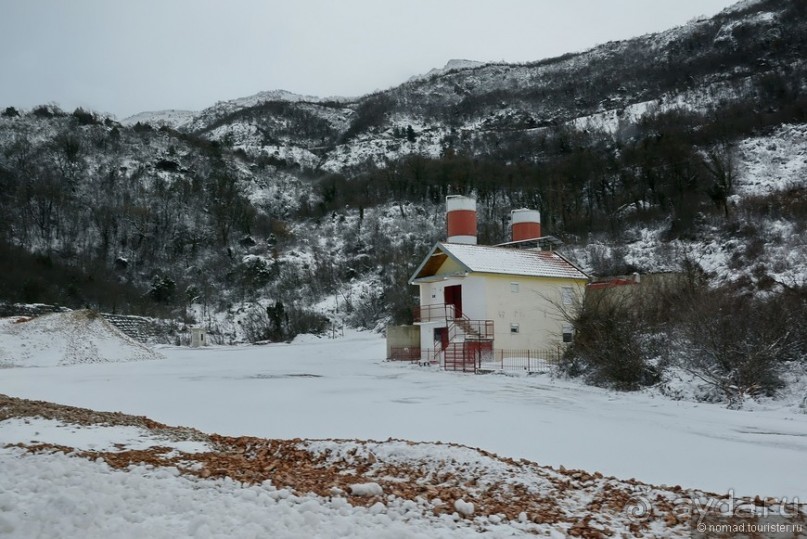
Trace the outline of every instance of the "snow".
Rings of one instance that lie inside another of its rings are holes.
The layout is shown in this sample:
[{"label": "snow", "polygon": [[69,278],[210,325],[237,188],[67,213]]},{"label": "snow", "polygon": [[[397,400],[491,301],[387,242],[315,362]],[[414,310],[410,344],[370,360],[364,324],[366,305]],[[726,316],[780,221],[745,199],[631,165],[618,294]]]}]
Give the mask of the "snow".
[{"label": "snow", "polygon": [[737,145],[737,179],[736,192],[742,197],[767,195],[792,188],[807,188],[807,124],[785,124],[770,135],[745,139]]},{"label": "snow", "polygon": [[[794,401],[770,402],[753,412],[727,410],[721,406],[673,400],[650,393],[619,394],[547,376],[473,376],[384,361],[385,341],[374,334],[348,332],[346,338],[254,347],[161,348],[165,361],[84,364],[33,369],[6,368],[0,381],[0,393],[102,410],[117,410],[159,421],[234,436],[249,435],[273,438],[403,440],[431,442],[449,441],[551,466],[563,466],[659,484],[674,484],[721,493],[733,489],[739,495],[806,496],[804,482],[794,471],[802,467],[807,449],[807,417]],[[479,455],[446,448],[442,462],[478,459]],[[408,459],[405,444],[380,449]]]},{"label": "snow", "polygon": [[138,123],[151,125],[155,127],[159,127],[166,126],[175,129],[181,129],[189,124],[197,113],[196,111],[168,109],[170,110],[152,111],[147,111],[139,113],[121,120],[121,124],[125,126],[132,126]]},{"label": "snow", "polygon": [[[337,145],[319,164],[320,169],[337,172],[367,163],[383,168],[390,162],[409,155],[419,155],[432,158],[437,158],[443,155],[446,149],[445,138],[450,136],[450,128],[439,123],[427,123],[416,117],[396,115],[389,120],[390,128],[379,135],[372,133],[362,134],[347,143]],[[394,137],[392,129],[393,124],[401,127],[412,126],[416,134],[416,141],[412,142]]]},{"label": "snow", "polygon": [[728,7],[721,11],[721,13],[729,14],[739,12],[753,7],[759,4],[762,4],[764,0],[740,0],[740,1]]},{"label": "snow", "polygon": [[160,355],[142,344],[126,336],[100,316],[88,311],[75,311],[48,314],[30,320],[23,317],[0,318],[0,367],[16,366],[37,367],[83,363],[134,361],[159,359]]},{"label": "snow", "polygon": [[383,493],[383,489],[378,483],[374,482],[370,482],[366,483],[362,483],[352,484],[350,487],[352,495],[359,496],[365,496],[369,497],[376,496],[381,496]]},{"label": "snow", "polygon": [[[297,495],[269,484],[246,486],[229,479],[204,481],[177,475],[176,469],[136,466],[127,471],[113,470],[104,463],[74,458],[59,454],[42,454],[22,457],[20,450],[0,449],[0,467],[3,471],[3,483],[14,487],[0,491],[0,535],[12,538],[49,537],[121,538],[228,537],[240,538],[273,537],[281,538],[314,537],[398,538],[403,537],[463,537],[474,531],[447,518],[427,517],[415,518],[405,501],[388,502],[383,510],[351,506],[343,497],[321,498],[311,495]],[[491,537],[512,536],[512,529],[503,527]]]},{"label": "snow", "polygon": [[441,68],[433,68],[426,73],[410,77],[409,81],[425,80],[431,77],[445,74],[452,71],[471,69],[485,65],[485,62],[462,59],[451,59]]},{"label": "snow", "polygon": [[473,503],[467,502],[463,499],[459,499],[455,501],[454,506],[457,512],[465,516],[471,516],[474,512],[475,507]]},{"label": "snow", "polygon": [[652,100],[629,105],[623,108],[617,109],[613,109],[595,113],[591,115],[578,117],[566,123],[578,130],[598,130],[606,132],[613,135],[621,128],[638,123],[644,116],[653,114],[658,112],[660,108],[660,101]]},{"label": "snow", "polygon": [[587,276],[555,252],[533,250],[452,243],[437,243],[436,248],[448,254],[465,266],[467,271],[489,273],[551,277],[557,277],[587,280]]},{"label": "snow", "polygon": [[177,442],[163,437],[159,437],[144,429],[131,426],[90,426],[70,424],[57,420],[38,418],[11,418],[0,422],[0,447],[9,444],[26,444],[47,443],[71,447],[81,451],[95,451],[114,452],[128,450],[141,450],[159,445],[187,453],[205,452],[211,449],[208,445],[200,442],[181,441]]}]

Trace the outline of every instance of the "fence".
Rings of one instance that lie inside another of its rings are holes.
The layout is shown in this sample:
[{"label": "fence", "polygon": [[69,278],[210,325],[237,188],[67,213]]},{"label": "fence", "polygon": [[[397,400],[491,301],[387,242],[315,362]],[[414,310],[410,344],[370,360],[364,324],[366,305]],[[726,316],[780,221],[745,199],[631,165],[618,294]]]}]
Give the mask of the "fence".
[{"label": "fence", "polygon": [[498,349],[494,349],[492,355],[481,359],[478,370],[484,372],[523,372],[527,373],[542,372],[548,372],[553,366],[557,365],[562,355],[562,350],[558,349],[530,350]]},{"label": "fence", "polygon": [[422,355],[421,348],[417,347],[393,347],[390,348],[388,360],[393,361],[397,361],[422,362]]},{"label": "fence", "polygon": [[504,349],[482,350],[475,351],[466,361],[459,361],[453,357],[446,361],[446,352],[440,350],[412,348],[392,348],[389,360],[396,361],[406,361],[414,363],[438,365],[447,370],[478,373],[495,372],[519,372],[528,373],[547,372],[558,363],[563,353],[562,349],[528,350]]}]

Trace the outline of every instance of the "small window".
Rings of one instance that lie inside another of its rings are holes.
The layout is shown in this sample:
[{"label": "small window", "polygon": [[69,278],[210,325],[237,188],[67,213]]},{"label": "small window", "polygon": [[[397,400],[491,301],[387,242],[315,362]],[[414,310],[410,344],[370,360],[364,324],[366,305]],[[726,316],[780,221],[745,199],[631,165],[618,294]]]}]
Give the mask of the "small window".
[{"label": "small window", "polygon": [[511,293],[519,293],[519,283],[515,282],[511,282],[510,285]]},{"label": "small window", "polygon": [[563,339],[563,343],[571,343],[573,339],[573,335],[574,331],[571,324],[564,324],[562,329]]},{"label": "small window", "polygon": [[517,334],[520,332],[520,328],[518,323],[511,323],[510,328],[511,335],[512,334]]},{"label": "small window", "polygon": [[574,302],[574,291],[572,287],[562,287],[561,291],[562,301],[563,305],[572,305]]},{"label": "small window", "polygon": [[434,289],[432,289],[431,293],[431,297],[432,299],[436,299],[436,290]]}]

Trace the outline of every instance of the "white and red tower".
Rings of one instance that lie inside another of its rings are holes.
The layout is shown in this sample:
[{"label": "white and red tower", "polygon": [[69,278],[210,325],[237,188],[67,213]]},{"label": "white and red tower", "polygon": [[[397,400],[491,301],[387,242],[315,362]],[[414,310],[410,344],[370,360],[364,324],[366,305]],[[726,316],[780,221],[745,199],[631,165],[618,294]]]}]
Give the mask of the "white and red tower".
[{"label": "white and red tower", "polygon": [[524,209],[519,209],[511,211],[512,233],[512,242],[537,239],[541,237],[541,226],[540,213],[538,210]]},{"label": "white and red tower", "polygon": [[452,243],[469,244],[473,245],[477,244],[477,231],[476,200],[472,198],[458,195],[451,195],[446,197],[447,242]]}]

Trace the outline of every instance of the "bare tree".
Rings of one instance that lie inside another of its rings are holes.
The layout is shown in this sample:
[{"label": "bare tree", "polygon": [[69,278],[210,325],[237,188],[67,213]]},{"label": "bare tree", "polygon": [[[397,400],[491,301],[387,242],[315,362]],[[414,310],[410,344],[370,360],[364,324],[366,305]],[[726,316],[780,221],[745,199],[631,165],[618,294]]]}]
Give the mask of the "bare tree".
[{"label": "bare tree", "polygon": [[706,157],[703,161],[703,165],[712,181],[711,185],[707,188],[707,193],[712,200],[719,208],[723,210],[725,217],[729,217],[728,197],[732,194],[736,172],[734,161],[732,145],[727,144],[721,144],[714,147],[708,151]]}]

